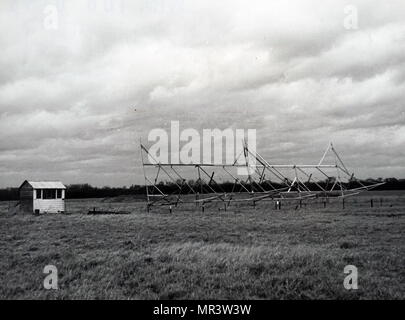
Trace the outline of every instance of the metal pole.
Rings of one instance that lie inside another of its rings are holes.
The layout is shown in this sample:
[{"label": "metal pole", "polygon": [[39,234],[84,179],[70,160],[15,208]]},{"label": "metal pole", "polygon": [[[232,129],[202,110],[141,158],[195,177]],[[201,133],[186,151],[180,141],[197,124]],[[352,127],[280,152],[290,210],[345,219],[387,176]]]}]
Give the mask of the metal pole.
[{"label": "metal pole", "polygon": [[141,149],[140,150],[142,162],[143,172],[144,173],[145,185],[147,200],[147,212],[149,212],[149,203],[150,205],[149,193],[147,181],[148,180],[146,176],[145,165],[144,159],[143,156],[143,147],[141,141],[140,142]]}]

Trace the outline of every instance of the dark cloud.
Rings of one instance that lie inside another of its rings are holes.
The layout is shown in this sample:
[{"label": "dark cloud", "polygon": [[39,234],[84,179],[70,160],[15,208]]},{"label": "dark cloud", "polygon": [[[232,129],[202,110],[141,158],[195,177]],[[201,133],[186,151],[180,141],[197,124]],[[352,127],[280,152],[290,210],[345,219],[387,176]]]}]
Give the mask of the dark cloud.
[{"label": "dark cloud", "polygon": [[[146,1],[28,1],[1,1],[0,8],[1,45],[0,66],[0,158],[1,186],[18,185],[23,179],[61,179],[67,183],[88,182],[100,185],[128,185],[142,182],[139,155],[139,139],[147,140],[148,132],[154,128],[170,129],[170,120],[179,120],[181,129],[228,128],[257,129],[258,151],[272,162],[317,162],[329,141],[333,141],[351,166],[362,176],[405,176],[404,158],[405,142],[405,59],[405,6],[402,1],[351,1],[358,11],[358,30],[346,30],[343,25],[345,4],[338,0],[318,1],[177,1],[156,0]],[[45,8],[53,3],[57,7],[58,29],[52,30],[44,28]]]}]

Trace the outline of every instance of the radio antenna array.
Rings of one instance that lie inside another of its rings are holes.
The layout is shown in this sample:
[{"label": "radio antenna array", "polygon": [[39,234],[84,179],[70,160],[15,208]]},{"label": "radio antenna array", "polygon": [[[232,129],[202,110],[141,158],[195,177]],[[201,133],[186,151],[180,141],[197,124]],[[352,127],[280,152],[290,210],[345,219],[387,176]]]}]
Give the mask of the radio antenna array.
[{"label": "radio antenna array", "polygon": [[[178,163],[160,163],[141,142],[140,146],[145,185],[148,211],[154,206],[176,206],[187,203],[192,203],[198,206],[203,206],[208,203],[223,203],[226,208],[235,202],[255,204],[264,201],[307,200],[323,198],[343,198],[355,195],[383,184],[384,183],[374,183],[366,185],[355,177],[347,168],[331,142],[328,146],[318,164],[272,164],[265,160],[259,153],[251,151],[244,140],[243,151],[237,156],[232,164],[194,163],[190,164]],[[326,159],[330,154],[334,160],[327,163]],[[148,168],[153,168],[153,174],[147,174]],[[245,172],[244,176],[239,175],[240,170]],[[147,163],[144,156],[150,161]],[[222,176],[222,182],[218,181]]]}]

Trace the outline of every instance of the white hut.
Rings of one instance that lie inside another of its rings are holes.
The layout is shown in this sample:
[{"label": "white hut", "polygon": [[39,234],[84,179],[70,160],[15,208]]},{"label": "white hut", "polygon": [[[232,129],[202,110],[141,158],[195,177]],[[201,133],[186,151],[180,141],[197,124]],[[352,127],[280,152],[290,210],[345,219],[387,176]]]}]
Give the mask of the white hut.
[{"label": "white hut", "polygon": [[66,187],[61,182],[53,181],[39,181],[35,182],[25,180],[19,188],[20,196],[20,209],[25,212],[36,213],[63,213],[65,210],[65,193]]}]

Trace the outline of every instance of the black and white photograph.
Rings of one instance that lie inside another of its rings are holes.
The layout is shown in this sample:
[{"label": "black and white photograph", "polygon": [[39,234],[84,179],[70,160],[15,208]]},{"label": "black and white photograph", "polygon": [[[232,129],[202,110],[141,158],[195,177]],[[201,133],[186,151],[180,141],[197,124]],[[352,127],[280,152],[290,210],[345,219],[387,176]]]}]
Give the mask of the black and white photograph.
[{"label": "black and white photograph", "polygon": [[147,316],[155,319],[234,315],[247,318],[259,312],[255,303],[273,300],[405,300],[405,2],[401,0],[268,0],[0,0],[0,300],[143,300]]}]

